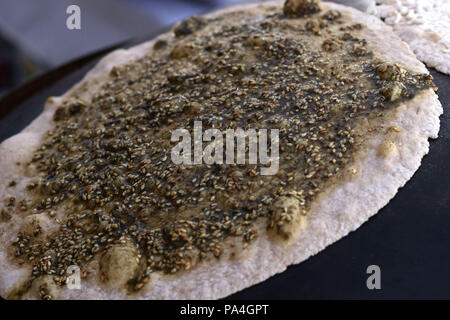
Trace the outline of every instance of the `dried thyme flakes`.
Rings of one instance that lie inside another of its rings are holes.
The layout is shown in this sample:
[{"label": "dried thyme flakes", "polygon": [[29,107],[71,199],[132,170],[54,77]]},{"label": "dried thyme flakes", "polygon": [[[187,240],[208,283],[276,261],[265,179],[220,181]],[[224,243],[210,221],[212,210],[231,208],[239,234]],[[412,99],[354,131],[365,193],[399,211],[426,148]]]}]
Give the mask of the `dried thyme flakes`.
[{"label": "dried thyme flakes", "polygon": [[[174,30],[179,39],[157,44],[157,51],[134,62],[112,68],[110,81],[99,90],[90,102],[71,97],[55,113],[56,128],[50,133],[34,156],[32,164],[42,175],[26,187],[33,199],[29,206],[33,213],[54,216],[57,209],[66,212],[58,234],[44,241],[40,231],[19,233],[14,243],[16,256],[33,264],[32,276],[52,275],[60,285],[64,284],[66,269],[71,265],[83,266],[94,258],[127,239],[137,247],[139,272],[127,283],[130,290],[139,290],[148,281],[151,271],[174,273],[191,268],[204,259],[224,257],[227,247],[246,246],[258,236],[258,224],[262,223],[273,233],[288,239],[295,231],[292,227],[299,215],[305,215],[311,203],[327,183],[350,163],[359,143],[364,137],[357,134],[356,122],[363,118],[370,119],[395,106],[392,102],[412,98],[417,91],[433,85],[429,76],[411,73],[373,60],[370,49],[357,31],[363,28],[359,23],[345,27],[338,12],[330,11],[306,21],[302,40],[288,34],[285,16],[270,14],[262,22],[249,19],[246,24],[223,22],[220,29],[204,33],[206,21],[195,17],[181,24]],[[275,176],[260,176],[256,165],[216,165],[182,166],[170,162],[171,131],[181,127],[192,131],[194,120],[201,120],[204,127],[214,127],[220,130],[243,128],[274,128],[280,130],[280,170]],[[314,1],[303,1],[306,13],[316,12]],[[323,32],[323,46],[315,50],[312,45]],[[338,22],[343,25],[332,35],[327,28]],[[202,28],[203,33],[190,36]],[[44,297],[50,295],[42,288]]]}]

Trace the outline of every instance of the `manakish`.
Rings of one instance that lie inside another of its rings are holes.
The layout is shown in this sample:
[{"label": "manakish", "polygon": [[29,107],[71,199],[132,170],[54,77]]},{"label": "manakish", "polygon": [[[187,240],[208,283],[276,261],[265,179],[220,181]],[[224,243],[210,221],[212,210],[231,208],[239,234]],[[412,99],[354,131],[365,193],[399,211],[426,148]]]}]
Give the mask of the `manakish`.
[{"label": "manakish", "polygon": [[[388,202],[420,166],[421,159],[428,151],[428,138],[437,138],[442,107],[437,98],[431,76],[406,45],[382,21],[350,8],[308,0],[288,0],[284,6],[278,2],[237,6],[201,17],[190,18],[156,39],[128,50],[118,50],[108,55],[79,83],[63,96],[49,99],[41,116],[19,134],[3,142],[0,147],[0,196],[4,201],[0,217],[0,293],[4,298],[107,299],[138,298],[144,299],[220,298],[259,282],[313,255],[357,228]],[[170,161],[170,130],[180,127],[192,128],[193,119],[201,119],[206,127],[280,128],[280,169],[277,175],[261,177],[254,166],[211,165],[177,166]],[[81,267],[81,291],[65,287],[67,268],[72,265]]]},{"label": "manakish", "polygon": [[420,60],[427,64],[428,67],[432,67],[443,73],[450,74],[450,2],[447,0],[377,0],[380,17],[384,18],[385,23],[392,26],[395,33],[407,43]]}]

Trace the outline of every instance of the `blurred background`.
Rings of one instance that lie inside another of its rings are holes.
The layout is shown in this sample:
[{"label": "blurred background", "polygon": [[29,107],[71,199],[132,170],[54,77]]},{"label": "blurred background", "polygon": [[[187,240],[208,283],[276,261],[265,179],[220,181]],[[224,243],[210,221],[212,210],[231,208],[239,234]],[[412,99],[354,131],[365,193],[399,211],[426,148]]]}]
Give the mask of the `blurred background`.
[{"label": "blurred background", "polygon": [[[258,0],[37,0],[0,0],[0,97],[12,88],[16,87],[32,77],[54,68],[74,59],[95,51],[124,41],[143,37],[153,34],[174,23],[194,14],[199,14],[233,4],[247,2],[258,2]],[[81,12],[81,30],[69,30],[66,26],[66,20],[70,15],[65,12],[70,5],[78,5]],[[364,0],[341,0],[336,2],[356,2]]]},{"label": "blurred background", "polygon": [[[16,87],[32,77],[79,57],[103,48],[128,40],[151,34],[179,20],[194,14],[198,14],[235,3],[252,1],[226,0],[37,0],[0,0],[0,97],[10,89]],[[81,30],[69,30],[66,26],[66,20],[71,15],[66,13],[67,7],[74,4],[79,5],[81,13]]]}]

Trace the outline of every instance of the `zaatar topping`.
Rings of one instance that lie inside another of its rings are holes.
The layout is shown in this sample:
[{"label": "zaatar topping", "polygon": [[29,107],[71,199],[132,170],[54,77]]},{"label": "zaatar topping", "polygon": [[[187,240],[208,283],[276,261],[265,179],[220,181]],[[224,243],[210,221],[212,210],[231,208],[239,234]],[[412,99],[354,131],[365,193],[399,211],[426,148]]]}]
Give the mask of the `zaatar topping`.
[{"label": "zaatar topping", "polygon": [[10,220],[11,218],[11,216],[6,209],[1,209],[0,212],[0,222],[6,222]]},{"label": "zaatar topping", "polygon": [[14,207],[16,203],[16,198],[14,197],[10,197],[6,199],[5,202],[7,203],[7,207]]},{"label": "zaatar topping", "polygon": [[153,46],[153,47],[154,50],[158,50],[166,47],[167,45],[167,41],[163,40],[157,40]]},{"label": "zaatar topping", "polygon": [[387,100],[392,102],[397,100],[401,98],[403,94],[406,94],[406,88],[404,84],[400,82],[393,82],[388,84],[380,90],[380,92],[386,99]]},{"label": "zaatar topping", "polygon": [[339,40],[333,39],[328,39],[323,42],[322,47],[325,51],[334,51],[338,50],[339,47],[341,43]]},{"label": "zaatar topping", "polygon": [[320,26],[318,22],[314,20],[308,20],[305,26],[306,30],[314,32],[314,34],[319,35],[321,34],[321,30]]},{"label": "zaatar topping", "polygon": [[81,113],[86,106],[86,104],[84,101],[77,99],[72,99],[65,101],[65,102],[62,106],[58,107],[54,114],[54,118],[53,116],[54,121],[59,121],[67,119],[70,117],[78,114]]},{"label": "zaatar topping", "polygon": [[198,16],[191,16],[191,17],[185,20],[180,23],[174,28],[174,32],[177,37],[185,36],[194,33],[194,32],[199,30],[205,26],[206,24],[206,19],[203,18]]},{"label": "zaatar topping", "polygon": [[381,63],[376,66],[376,72],[378,76],[382,79],[389,80],[397,80],[401,78],[405,71],[402,67],[397,64],[392,65],[390,64],[385,63]]},{"label": "zaatar topping", "polygon": [[276,234],[286,240],[292,239],[294,234],[301,231],[301,223],[303,218],[306,214],[306,210],[299,201],[299,200],[294,197],[280,197],[272,206],[269,218],[269,230],[272,229],[276,231]]},{"label": "zaatar topping", "polygon": [[321,5],[319,0],[286,0],[284,4],[283,12],[287,17],[292,18],[299,18],[308,16],[317,13],[321,10]]},{"label": "zaatar topping", "polygon": [[[413,97],[419,91],[433,86],[431,76],[396,70],[395,66],[375,60],[370,47],[362,37],[362,24],[345,25],[338,14],[330,13],[325,26],[317,15],[308,20],[301,19],[302,28],[287,28],[288,18],[270,9],[263,21],[252,19],[245,12],[227,14],[217,21],[218,28],[202,28],[185,37],[178,37],[142,58],[114,68],[109,81],[71,117],[70,107],[77,98],[71,96],[55,113],[56,128],[50,132],[34,155],[31,167],[39,173],[39,178],[28,185],[30,213],[56,219],[54,211],[64,212],[59,231],[42,241],[44,230],[20,232],[13,244],[17,257],[33,264],[32,279],[51,274],[62,286],[69,265],[84,267],[96,257],[102,261],[102,280],[109,283],[117,281],[132,291],[142,289],[148,282],[153,271],[172,274],[191,269],[206,259],[224,259],[229,248],[245,248],[266,229],[273,238],[288,240],[294,237],[315,198],[351,164],[359,147],[370,134],[380,118],[400,102]],[[205,129],[214,127],[222,131],[229,129],[272,128],[280,130],[280,171],[274,176],[259,176],[261,165],[176,165],[170,159],[172,131],[177,128],[192,130],[194,120],[201,120]],[[116,275],[117,270],[106,267],[112,260],[117,267],[120,263],[117,252],[123,252],[127,259],[134,261],[123,279]],[[285,7],[303,8],[301,12],[314,12],[314,1],[287,1]],[[363,47],[365,55],[353,54],[356,45]],[[394,87],[401,84],[400,93]]]},{"label": "zaatar topping", "polygon": [[39,290],[40,296],[42,300],[52,300],[53,298],[50,293],[50,292],[47,287],[47,284],[43,284],[39,286]]},{"label": "zaatar topping", "polygon": [[188,57],[193,54],[194,48],[192,45],[188,44],[182,44],[177,46],[171,51],[170,56],[171,58],[175,59],[179,59],[183,58]]},{"label": "zaatar topping", "polygon": [[339,11],[335,10],[328,10],[322,17],[322,18],[330,21],[334,21],[342,17],[342,15]]}]

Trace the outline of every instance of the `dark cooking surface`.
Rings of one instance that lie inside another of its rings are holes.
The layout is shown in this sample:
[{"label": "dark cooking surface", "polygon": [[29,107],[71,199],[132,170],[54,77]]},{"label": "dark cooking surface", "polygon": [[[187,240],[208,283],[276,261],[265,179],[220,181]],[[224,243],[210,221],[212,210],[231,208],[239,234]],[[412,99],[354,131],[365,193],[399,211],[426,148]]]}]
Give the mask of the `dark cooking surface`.
[{"label": "dark cooking surface", "polygon": [[[233,299],[289,299],[354,298],[450,298],[450,124],[449,108],[450,102],[450,77],[431,70],[439,89],[439,96],[444,108],[439,139],[431,142],[430,153],[423,160],[422,165],[410,181],[402,188],[391,202],[359,229],[308,260],[298,265],[289,267],[285,272],[229,297]],[[78,81],[98,60],[83,59],[83,61],[55,71],[49,76],[36,79],[32,83],[20,88],[0,102],[0,117],[5,114],[1,110],[14,108],[10,113],[0,119],[0,142],[21,130],[41,113],[43,104],[49,96],[62,94]],[[373,263],[381,268],[381,290],[368,290],[366,286],[366,268]],[[32,91],[43,83],[44,87],[36,93]]]}]

